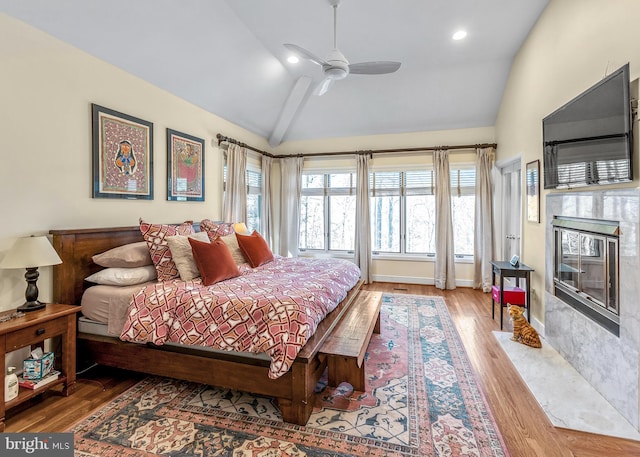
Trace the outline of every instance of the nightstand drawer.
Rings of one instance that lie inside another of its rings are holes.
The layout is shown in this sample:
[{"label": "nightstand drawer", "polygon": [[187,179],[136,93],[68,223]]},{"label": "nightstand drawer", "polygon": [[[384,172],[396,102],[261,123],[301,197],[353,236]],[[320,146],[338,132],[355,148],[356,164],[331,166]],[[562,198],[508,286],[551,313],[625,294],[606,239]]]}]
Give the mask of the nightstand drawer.
[{"label": "nightstand drawer", "polygon": [[37,343],[51,337],[65,333],[67,328],[67,317],[65,316],[50,321],[32,325],[28,327],[6,334],[6,348],[7,352],[29,345]]}]

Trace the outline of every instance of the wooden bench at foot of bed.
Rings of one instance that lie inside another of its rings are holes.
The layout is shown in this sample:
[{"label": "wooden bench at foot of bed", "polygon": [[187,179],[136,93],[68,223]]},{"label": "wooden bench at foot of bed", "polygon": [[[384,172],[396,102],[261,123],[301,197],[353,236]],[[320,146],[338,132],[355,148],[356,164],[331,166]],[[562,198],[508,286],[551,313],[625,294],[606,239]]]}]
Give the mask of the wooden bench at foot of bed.
[{"label": "wooden bench at foot of bed", "polygon": [[320,353],[327,356],[328,374],[328,385],[334,387],[341,382],[348,382],[356,391],[365,391],[365,371],[364,358],[373,332],[380,333],[380,320],[381,292],[360,291],[352,305],[342,317],[340,321],[323,344]]}]

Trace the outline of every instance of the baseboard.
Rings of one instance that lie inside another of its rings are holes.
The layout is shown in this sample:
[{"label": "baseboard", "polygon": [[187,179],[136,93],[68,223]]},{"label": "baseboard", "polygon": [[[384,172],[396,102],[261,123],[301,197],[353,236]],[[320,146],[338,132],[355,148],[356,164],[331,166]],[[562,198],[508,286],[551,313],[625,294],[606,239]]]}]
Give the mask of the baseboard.
[{"label": "baseboard", "polygon": [[540,336],[545,337],[545,325],[541,321],[534,317],[532,317],[531,320],[531,324],[539,334]]},{"label": "baseboard", "polygon": [[[383,275],[372,275],[372,280],[378,282],[403,283],[410,284],[431,285],[435,285],[435,282],[433,278],[415,277],[406,277]],[[456,279],[456,287],[473,287],[473,281],[465,279],[464,280]]]}]

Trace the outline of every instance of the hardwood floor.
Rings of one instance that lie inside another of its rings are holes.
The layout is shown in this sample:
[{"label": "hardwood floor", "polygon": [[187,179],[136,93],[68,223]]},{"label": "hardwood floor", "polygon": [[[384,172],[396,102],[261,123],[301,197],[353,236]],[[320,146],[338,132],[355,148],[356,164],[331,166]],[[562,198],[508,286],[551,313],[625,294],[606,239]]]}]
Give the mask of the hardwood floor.
[{"label": "hardwood floor", "polygon": [[[442,291],[430,286],[387,283],[373,283],[365,289],[385,292],[443,296],[459,332],[507,446],[512,457],[562,457],[566,456],[589,457],[621,457],[640,456],[640,442],[615,438],[556,428],[550,422],[496,341],[491,332],[499,329],[499,323],[491,318],[490,295],[466,288],[459,288],[453,291]],[[77,392],[66,398],[51,392],[7,412],[5,432],[21,432],[64,431],[93,411],[117,396],[144,376],[143,375],[102,367],[98,367],[78,376]]]}]

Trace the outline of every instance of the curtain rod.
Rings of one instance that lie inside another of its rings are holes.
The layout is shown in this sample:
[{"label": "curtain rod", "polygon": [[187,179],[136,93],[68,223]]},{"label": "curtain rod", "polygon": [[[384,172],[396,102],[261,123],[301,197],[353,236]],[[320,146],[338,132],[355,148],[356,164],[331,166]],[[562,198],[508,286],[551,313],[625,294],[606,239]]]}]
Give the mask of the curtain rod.
[{"label": "curtain rod", "polygon": [[262,150],[256,148],[229,137],[223,135],[219,133],[216,136],[218,142],[218,146],[223,142],[231,143],[254,151],[272,158],[278,158],[272,154]]},{"label": "curtain rod", "polygon": [[497,143],[488,143],[450,146],[436,146],[408,148],[385,149],[371,150],[343,151],[327,152],[281,155],[274,155],[250,146],[233,139],[217,133],[218,145],[223,141],[244,147],[273,158],[302,157],[333,156],[367,154],[383,154],[388,153],[411,152],[446,150],[456,150],[482,148],[490,147],[496,149]]}]

